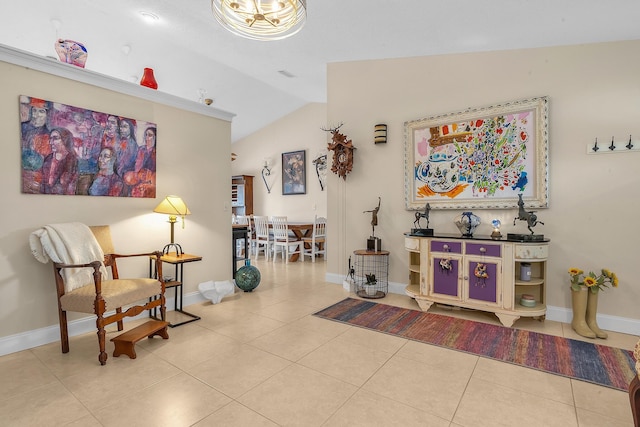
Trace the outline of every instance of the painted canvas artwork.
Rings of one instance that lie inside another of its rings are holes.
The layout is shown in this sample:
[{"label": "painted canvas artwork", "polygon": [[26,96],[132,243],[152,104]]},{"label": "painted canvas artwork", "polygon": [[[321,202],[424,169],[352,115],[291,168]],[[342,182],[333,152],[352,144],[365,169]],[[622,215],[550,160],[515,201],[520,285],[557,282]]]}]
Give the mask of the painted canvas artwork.
[{"label": "painted canvas artwork", "polygon": [[22,178],[22,192],[29,194],[79,195],[148,198],[156,198],[156,143],[157,129],[156,124],[67,105],[28,96],[20,95]]},{"label": "painted canvas artwork", "polygon": [[282,179],[282,195],[306,194],[306,168],[305,151],[303,150],[292,152],[282,153],[282,166],[283,170]]},{"label": "painted canvas artwork", "polygon": [[433,208],[505,208],[517,206],[518,194],[522,194],[528,206],[546,207],[547,193],[547,158],[546,99],[537,99],[529,102],[516,102],[509,105],[446,115],[406,123],[406,192],[408,209],[422,209],[427,201]]}]

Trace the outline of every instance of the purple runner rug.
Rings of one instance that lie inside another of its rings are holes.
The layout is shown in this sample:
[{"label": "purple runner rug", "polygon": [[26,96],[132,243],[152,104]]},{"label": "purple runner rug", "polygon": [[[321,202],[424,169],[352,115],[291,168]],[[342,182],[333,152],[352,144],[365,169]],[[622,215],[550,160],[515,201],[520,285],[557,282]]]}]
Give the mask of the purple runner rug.
[{"label": "purple runner rug", "polygon": [[535,369],[616,389],[627,391],[635,372],[635,362],[632,351],[571,339],[462,319],[415,310],[401,308],[367,301],[348,298],[316,313],[316,316],[392,335]]}]

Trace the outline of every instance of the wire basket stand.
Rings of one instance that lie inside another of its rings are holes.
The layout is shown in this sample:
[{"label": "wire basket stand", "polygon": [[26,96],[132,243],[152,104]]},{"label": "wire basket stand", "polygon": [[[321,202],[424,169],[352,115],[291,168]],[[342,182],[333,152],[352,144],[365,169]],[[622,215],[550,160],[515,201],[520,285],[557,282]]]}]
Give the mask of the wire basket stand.
[{"label": "wire basket stand", "polygon": [[388,292],[388,275],[389,255],[389,251],[378,251],[354,250],[355,260],[355,292],[359,297],[372,299],[383,298]]}]

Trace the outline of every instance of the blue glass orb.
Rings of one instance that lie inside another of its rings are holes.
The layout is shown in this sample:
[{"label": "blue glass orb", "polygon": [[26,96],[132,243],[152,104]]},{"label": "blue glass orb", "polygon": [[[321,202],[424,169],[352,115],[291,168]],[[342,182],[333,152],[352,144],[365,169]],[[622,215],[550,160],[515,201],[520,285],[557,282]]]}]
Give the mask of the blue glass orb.
[{"label": "blue glass orb", "polygon": [[501,226],[501,221],[497,219],[493,219],[492,221],[492,225],[494,228],[495,229],[499,229]]},{"label": "blue glass orb", "polygon": [[258,269],[254,266],[246,265],[237,270],[235,277],[235,280],[237,287],[246,292],[250,292],[254,289],[259,285],[261,279],[261,275]]}]

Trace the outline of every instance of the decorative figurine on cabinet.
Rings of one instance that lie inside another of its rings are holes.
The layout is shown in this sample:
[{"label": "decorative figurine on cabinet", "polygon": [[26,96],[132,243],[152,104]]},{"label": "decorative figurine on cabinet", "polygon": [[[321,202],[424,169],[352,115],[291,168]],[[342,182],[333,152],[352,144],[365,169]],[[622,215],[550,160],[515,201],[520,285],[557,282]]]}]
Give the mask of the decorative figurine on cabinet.
[{"label": "decorative figurine on cabinet", "polygon": [[379,196],[379,201],[377,207],[371,210],[363,211],[363,213],[372,213],[371,226],[372,224],[372,234],[368,240],[367,238],[367,251],[381,251],[381,239],[376,237],[375,236],[375,228],[378,224],[378,217],[377,215],[380,209],[381,203],[381,199]]},{"label": "decorative figurine on cabinet", "polygon": [[[429,202],[425,206],[424,212],[415,212],[415,216],[414,227],[416,228],[412,228],[410,234],[414,236],[433,236],[434,232],[433,229],[429,228],[429,216],[431,208]],[[422,218],[426,218],[426,228],[420,228],[420,221]]]},{"label": "decorative figurine on cabinet", "polygon": [[526,211],[524,208],[524,203],[522,197],[522,193],[518,194],[519,199],[518,204],[519,209],[518,216],[514,218],[514,226],[516,225],[516,221],[520,220],[525,221],[530,232],[530,235],[524,234],[518,234],[508,233],[508,240],[527,241],[539,241],[544,240],[544,235],[538,235],[534,234],[533,228],[538,224],[544,225],[543,221],[538,221],[534,211]]}]

